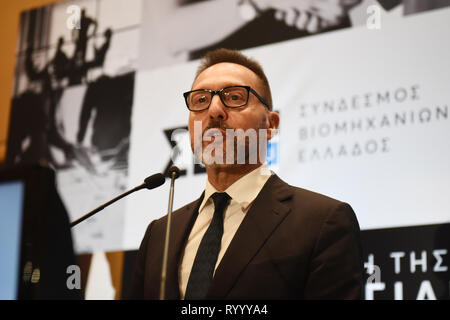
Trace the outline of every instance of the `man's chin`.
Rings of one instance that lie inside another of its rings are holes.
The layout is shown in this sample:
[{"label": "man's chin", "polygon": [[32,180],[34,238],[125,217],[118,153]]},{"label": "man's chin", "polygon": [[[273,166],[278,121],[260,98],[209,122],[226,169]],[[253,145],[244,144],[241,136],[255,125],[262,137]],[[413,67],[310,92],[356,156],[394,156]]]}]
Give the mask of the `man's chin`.
[{"label": "man's chin", "polygon": [[226,170],[224,169],[230,168],[236,166],[233,164],[229,164],[221,163],[223,164],[217,163],[212,163],[210,164],[205,164],[204,163],[205,167],[213,169],[222,170]]},{"label": "man's chin", "polygon": [[[227,159],[227,150],[226,145],[220,144],[216,144],[212,150],[209,142],[204,142],[200,153],[199,149],[196,157],[196,154],[192,144],[191,145],[196,161],[200,162],[205,166],[217,168],[227,168],[231,166],[238,166],[253,165],[257,164],[259,159],[259,155],[254,150],[250,156],[250,151],[248,146],[243,147],[245,151],[241,153],[237,150],[242,149],[235,145],[234,148],[234,153],[233,150]],[[220,154],[215,155],[218,150]],[[263,161],[259,163],[263,163]]]},{"label": "man's chin", "polygon": [[225,158],[221,160],[214,157],[208,156],[203,156],[202,160],[202,164],[206,167],[215,168],[226,168],[242,166],[254,165],[258,163],[259,162],[250,162],[248,158],[244,160],[239,160],[235,157],[234,159],[230,160],[227,161]]}]

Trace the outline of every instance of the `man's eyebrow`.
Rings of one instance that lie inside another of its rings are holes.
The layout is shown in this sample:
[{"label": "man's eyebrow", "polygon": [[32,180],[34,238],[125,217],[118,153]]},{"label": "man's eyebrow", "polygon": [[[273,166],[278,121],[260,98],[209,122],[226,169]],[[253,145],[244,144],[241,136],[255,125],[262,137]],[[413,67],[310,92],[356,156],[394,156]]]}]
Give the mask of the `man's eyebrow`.
[{"label": "man's eyebrow", "polygon": [[[225,82],[227,83],[223,83],[218,90],[219,90],[226,87],[233,86],[251,86],[252,88],[254,87],[249,84],[245,83],[229,82]],[[193,90],[206,89],[213,90],[210,88],[208,88],[204,86],[200,87],[198,87],[195,89],[192,85],[191,90]]]}]

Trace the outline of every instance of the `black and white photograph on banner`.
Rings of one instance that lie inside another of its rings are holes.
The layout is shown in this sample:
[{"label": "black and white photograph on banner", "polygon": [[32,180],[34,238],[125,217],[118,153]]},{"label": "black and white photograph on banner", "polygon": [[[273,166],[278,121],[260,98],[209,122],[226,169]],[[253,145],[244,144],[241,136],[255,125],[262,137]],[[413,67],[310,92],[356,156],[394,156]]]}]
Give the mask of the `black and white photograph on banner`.
[{"label": "black and white photograph on banner", "polygon": [[[145,1],[143,8],[142,58],[139,66],[144,69],[179,63],[199,58],[208,51],[223,47],[241,50],[283,41],[305,37],[366,24],[368,14],[375,14],[387,19],[397,18],[401,16],[449,6],[450,0],[333,0],[167,0],[163,2],[153,1]],[[373,11],[374,5],[378,12]]]},{"label": "black and white photograph on banner", "polygon": [[[72,221],[102,202],[124,191],[127,187],[129,139],[140,26],[140,0],[127,1],[85,0],[51,5],[23,12],[20,21],[20,37],[17,44],[16,64],[7,155],[7,163],[16,165],[21,164],[44,163],[56,170],[59,190]],[[95,217],[74,231],[77,252],[89,252],[107,249],[112,250],[120,248],[124,207],[118,206],[101,217]],[[126,7],[126,15],[117,10],[118,6]],[[107,221],[107,226],[101,225]]]}]

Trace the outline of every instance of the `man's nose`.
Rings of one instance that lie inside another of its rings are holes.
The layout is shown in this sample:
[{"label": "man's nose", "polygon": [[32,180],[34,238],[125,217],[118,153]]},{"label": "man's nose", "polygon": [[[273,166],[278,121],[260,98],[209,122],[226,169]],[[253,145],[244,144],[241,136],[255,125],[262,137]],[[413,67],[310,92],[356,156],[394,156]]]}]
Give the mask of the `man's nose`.
[{"label": "man's nose", "polygon": [[227,109],[222,102],[218,94],[217,94],[213,96],[209,109],[208,108],[210,118],[214,120],[226,120],[227,116]]}]

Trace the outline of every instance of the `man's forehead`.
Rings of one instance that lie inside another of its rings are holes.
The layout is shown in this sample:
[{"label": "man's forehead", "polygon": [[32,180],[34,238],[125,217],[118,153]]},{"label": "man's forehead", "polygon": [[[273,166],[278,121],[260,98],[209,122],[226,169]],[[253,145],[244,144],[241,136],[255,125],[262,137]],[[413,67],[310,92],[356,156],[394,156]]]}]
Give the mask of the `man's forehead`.
[{"label": "man's forehead", "polygon": [[239,64],[227,62],[223,62],[212,65],[200,73],[196,78],[191,88],[202,87],[205,85],[222,84],[220,83],[238,84],[254,86],[258,84],[258,77],[253,71],[246,67]]}]

